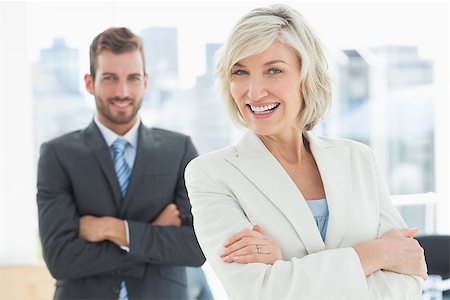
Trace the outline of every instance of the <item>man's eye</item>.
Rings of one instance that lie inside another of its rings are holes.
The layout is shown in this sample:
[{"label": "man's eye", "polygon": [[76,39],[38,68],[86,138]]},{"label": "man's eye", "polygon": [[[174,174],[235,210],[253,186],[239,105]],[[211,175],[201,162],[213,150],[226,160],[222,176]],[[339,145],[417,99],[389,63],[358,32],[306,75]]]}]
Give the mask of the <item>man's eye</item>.
[{"label": "man's eye", "polygon": [[130,76],[129,80],[134,81],[136,81],[140,80],[141,77],[139,76]]},{"label": "man's eye", "polygon": [[103,79],[109,81],[111,81],[115,79],[115,77],[113,76],[104,76]]},{"label": "man's eye", "polygon": [[233,72],[232,75],[236,75],[239,76],[248,74],[248,72],[244,70],[237,70]]}]

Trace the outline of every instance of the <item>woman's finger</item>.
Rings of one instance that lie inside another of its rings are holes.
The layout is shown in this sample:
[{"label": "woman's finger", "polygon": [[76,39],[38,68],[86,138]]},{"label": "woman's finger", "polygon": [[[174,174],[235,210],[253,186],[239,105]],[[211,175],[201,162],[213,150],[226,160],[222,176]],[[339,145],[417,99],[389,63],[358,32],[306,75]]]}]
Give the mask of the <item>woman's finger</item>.
[{"label": "woman's finger", "polygon": [[266,236],[262,233],[259,232],[255,230],[246,228],[237,233],[232,235],[224,244],[224,247],[228,247],[228,246],[245,237],[251,237],[249,236],[260,238],[265,238]]},{"label": "woman's finger", "polygon": [[241,263],[241,264],[254,263],[261,263],[268,264],[272,265],[277,259],[271,254],[247,254],[249,255],[236,256],[232,258],[232,262]]},{"label": "woman's finger", "polygon": [[264,232],[262,228],[263,227],[261,227],[258,225],[254,225],[253,227],[253,231],[254,230],[262,234],[264,234]]},{"label": "woman's finger", "polygon": [[224,250],[219,257],[223,258],[222,257],[230,255],[239,250],[243,248],[245,248],[249,246],[252,246],[256,253],[257,248],[256,245],[261,242],[260,240],[254,237],[250,237],[246,236],[231,244],[227,247],[226,246]]},{"label": "woman's finger", "polygon": [[254,254],[259,255],[264,255],[269,254],[269,250],[267,245],[251,244],[248,245],[230,253],[221,257],[224,261],[228,261],[232,260],[236,257],[237,257]]}]

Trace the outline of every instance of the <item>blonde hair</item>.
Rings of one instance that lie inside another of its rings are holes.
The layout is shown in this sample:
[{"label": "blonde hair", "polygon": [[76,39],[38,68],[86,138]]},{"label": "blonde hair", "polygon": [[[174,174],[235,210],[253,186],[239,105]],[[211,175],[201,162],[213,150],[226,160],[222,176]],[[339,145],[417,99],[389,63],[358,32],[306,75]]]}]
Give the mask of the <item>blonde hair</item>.
[{"label": "blonde hair", "polygon": [[266,7],[256,8],[243,17],[234,27],[227,41],[216,55],[216,72],[217,76],[216,87],[220,96],[225,104],[233,122],[238,126],[247,127],[230,93],[231,68],[241,60],[260,53],[266,49],[276,40],[293,48],[297,54],[301,65],[300,77],[301,81],[300,90],[304,103],[302,111],[301,126],[302,130],[312,130],[329,108],[331,101],[331,81],[328,71],[328,65],[323,46],[317,35],[307,23],[304,17],[297,11],[286,5],[277,4]]}]

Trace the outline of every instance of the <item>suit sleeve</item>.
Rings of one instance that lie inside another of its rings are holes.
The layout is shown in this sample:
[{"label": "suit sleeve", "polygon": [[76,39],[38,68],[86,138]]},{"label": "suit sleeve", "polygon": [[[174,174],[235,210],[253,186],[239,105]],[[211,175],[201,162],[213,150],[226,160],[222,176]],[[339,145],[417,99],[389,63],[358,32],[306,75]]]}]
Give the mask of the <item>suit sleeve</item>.
[{"label": "suit sleeve", "polygon": [[[215,182],[200,162],[196,160],[189,165],[186,171],[187,186],[192,204],[197,236],[207,258],[221,280],[229,294],[236,298],[279,299],[413,299],[420,299],[421,278],[389,272],[378,271],[366,278],[357,255],[352,247],[326,250],[302,257],[295,257],[288,261],[277,261],[272,266],[258,263],[245,264],[225,263],[219,259],[219,254],[223,249],[222,244],[231,234],[252,226],[246,216],[233,193],[225,186]],[[380,228],[396,228],[402,224],[400,218],[385,194],[379,194],[384,197],[381,203],[381,215]],[[387,193],[387,189],[382,189],[383,193]]]},{"label": "suit sleeve", "polygon": [[180,212],[182,223],[182,227],[168,226],[155,226],[147,223],[128,220],[130,237],[130,250],[129,255],[143,261],[163,265],[175,265],[200,266],[205,262],[205,258],[201,250],[194,232],[190,201],[187,195],[184,178],[184,171],[186,166],[191,160],[197,156],[197,152],[189,137],[185,139],[184,152],[179,168],[178,176],[175,191],[175,197],[174,202],[177,206]]},{"label": "suit sleeve", "polygon": [[70,176],[64,168],[52,144],[48,143],[42,145],[38,166],[37,187],[37,198],[40,236],[43,248],[43,255],[49,270],[54,278],[59,279],[77,278],[107,273],[123,267],[128,267],[138,264],[138,260],[128,257],[115,245],[110,242],[91,243],[79,238],[79,217],[73,195]]},{"label": "suit sleeve", "polygon": [[299,258],[295,257],[288,261],[280,260],[271,265],[259,263],[240,264],[236,263],[225,263],[218,257],[223,249],[223,244],[229,236],[243,229],[252,227],[234,193],[222,182],[214,180],[206,166],[209,162],[202,160],[193,160],[186,169],[186,179],[187,187],[193,208],[194,225],[198,239],[208,261],[215,271],[230,296],[237,299],[370,299],[369,292],[365,276],[356,253],[351,247],[327,250]]},{"label": "suit sleeve", "polygon": [[[367,277],[369,289],[372,296],[380,299],[384,299],[389,297],[399,299],[420,299],[422,288],[424,282],[422,278],[418,276],[407,275],[385,271],[378,271]],[[387,186],[376,162],[375,157],[371,149],[369,151],[376,181],[378,194],[378,199],[380,206],[380,220],[379,224],[378,237],[382,236],[383,234],[392,229],[406,228],[407,226],[401,217],[399,213],[393,204],[390,197]]]}]

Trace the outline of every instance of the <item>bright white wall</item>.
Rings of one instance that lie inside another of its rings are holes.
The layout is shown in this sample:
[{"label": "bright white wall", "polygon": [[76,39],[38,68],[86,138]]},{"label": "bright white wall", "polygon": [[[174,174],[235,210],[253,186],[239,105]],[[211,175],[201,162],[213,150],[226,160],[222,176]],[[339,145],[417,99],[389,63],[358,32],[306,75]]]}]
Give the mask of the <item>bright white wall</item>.
[{"label": "bright white wall", "polygon": [[450,108],[449,103],[450,99],[449,84],[450,80],[449,71],[449,56],[450,50],[448,37],[450,36],[448,13],[447,9],[447,26],[441,26],[442,32],[436,34],[447,37],[446,43],[444,40],[439,49],[440,53],[435,64],[435,78],[437,89],[437,99],[435,109],[435,155],[436,159],[435,164],[436,188],[436,192],[438,199],[436,215],[436,226],[438,233],[450,235],[450,188],[449,186],[450,176],[449,172],[450,168],[450,163],[449,159],[450,153],[449,141],[450,133]]},{"label": "bright white wall", "polygon": [[0,2],[0,142],[0,266],[5,265],[35,263],[38,259],[38,236],[35,194],[35,169],[32,128],[32,109],[30,64],[27,55],[27,36],[25,12],[26,12],[26,2]]}]

